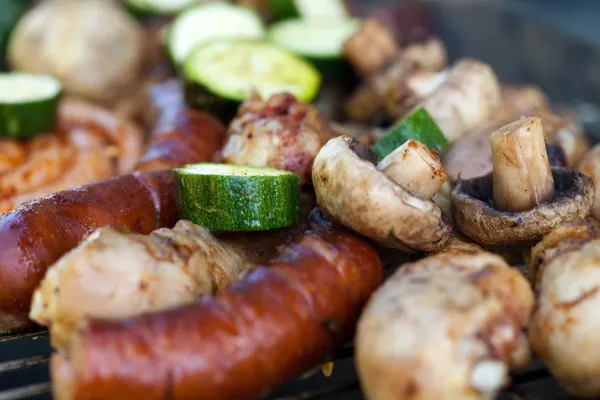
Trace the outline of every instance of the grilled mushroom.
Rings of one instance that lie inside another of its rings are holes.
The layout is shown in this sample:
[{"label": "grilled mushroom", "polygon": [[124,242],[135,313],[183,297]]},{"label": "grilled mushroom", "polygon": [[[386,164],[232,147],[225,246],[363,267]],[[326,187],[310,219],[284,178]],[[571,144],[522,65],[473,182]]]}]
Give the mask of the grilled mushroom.
[{"label": "grilled mushroom", "polygon": [[372,400],[395,399],[428,400],[461,399],[478,400],[493,399],[508,379],[508,370],[525,366],[530,359],[529,345],[523,329],[528,323],[533,304],[533,293],[526,279],[500,257],[456,239],[439,253],[402,266],[372,296],[362,314],[357,328],[356,345],[357,369],[366,396]]},{"label": "grilled mushroom", "polygon": [[411,251],[434,251],[443,245],[449,236],[450,228],[440,208],[432,202],[414,196],[375,167],[375,155],[366,147],[348,136],[340,136],[329,141],[319,152],[314,162],[312,177],[318,204],[326,214],[336,221],[386,246]]},{"label": "grilled mushroom", "polygon": [[579,170],[588,176],[592,179],[596,187],[596,192],[594,203],[592,210],[592,214],[594,218],[600,220],[600,192],[599,194],[600,186],[600,145],[596,145],[587,153],[581,162],[579,166]]},{"label": "grilled mushroom", "polygon": [[437,38],[432,38],[400,49],[387,29],[375,19],[371,18],[364,21],[359,29],[344,43],[344,55],[349,62],[365,79],[365,83],[350,97],[345,106],[347,115],[353,120],[362,121],[372,120],[381,111],[385,111],[388,117],[392,119],[400,118],[418,102],[431,93],[443,80],[445,76],[436,74],[448,63],[446,49],[442,41]]},{"label": "grilled mushroom", "polygon": [[556,228],[533,248],[530,275],[535,281],[536,305],[529,330],[530,341],[534,350],[544,361],[550,371],[572,395],[584,397],[595,397],[600,395],[600,337],[598,333],[600,322],[598,311],[600,304],[600,227],[596,221],[591,219],[572,222]]},{"label": "grilled mushroom", "polygon": [[562,168],[550,168],[545,146],[543,130],[540,117],[526,117],[505,126],[494,132],[490,137],[494,168],[492,173],[481,177],[461,182],[454,193],[451,206],[453,216],[459,230],[482,245],[527,245],[539,240],[553,228],[563,222],[584,217],[590,214],[594,198],[595,189],[591,179],[578,172]]},{"label": "grilled mushroom", "polygon": [[462,59],[451,68],[446,79],[434,92],[416,107],[424,107],[438,124],[446,136],[449,142],[453,142],[471,131],[477,126],[490,118],[497,109],[500,102],[500,87],[496,76],[490,66],[480,61],[469,59]]}]

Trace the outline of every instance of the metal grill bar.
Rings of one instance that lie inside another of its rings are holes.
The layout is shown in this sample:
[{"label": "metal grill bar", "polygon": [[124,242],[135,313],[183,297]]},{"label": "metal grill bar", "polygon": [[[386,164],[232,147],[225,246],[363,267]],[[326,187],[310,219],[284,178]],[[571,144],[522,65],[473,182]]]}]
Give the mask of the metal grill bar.
[{"label": "metal grill bar", "polygon": [[44,382],[46,383],[33,384],[22,387],[15,389],[11,389],[6,391],[0,392],[0,400],[14,400],[29,399],[33,397],[45,394],[49,394],[51,387],[50,382]]}]

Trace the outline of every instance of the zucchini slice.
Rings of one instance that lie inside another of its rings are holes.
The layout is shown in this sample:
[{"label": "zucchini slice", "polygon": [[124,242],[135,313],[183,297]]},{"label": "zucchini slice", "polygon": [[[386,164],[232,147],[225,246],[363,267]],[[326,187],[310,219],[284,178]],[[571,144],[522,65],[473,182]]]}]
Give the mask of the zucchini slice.
[{"label": "zucchini slice", "polygon": [[211,231],[261,231],[288,226],[298,222],[300,215],[299,182],[297,174],[270,168],[210,163],[200,163],[174,169],[176,202],[180,217],[202,226]]},{"label": "zucchini slice", "polygon": [[260,17],[256,11],[248,7],[220,2],[204,4],[187,9],[176,18],[171,27],[168,36],[168,47],[171,58],[175,65],[181,65],[185,60],[192,50],[204,43],[216,39],[234,38],[251,39],[258,39],[265,36],[265,27]]},{"label": "zucchini slice", "polygon": [[0,0],[0,68],[4,68],[7,66],[6,61],[6,51],[9,41],[11,33],[19,20],[25,13],[29,7],[28,2],[21,0]]},{"label": "zucchini slice", "polygon": [[444,151],[448,145],[448,141],[437,124],[425,109],[421,107],[407,116],[394,126],[390,130],[385,136],[372,146],[372,150],[377,154],[379,160],[383,159],[390,153],[410,139],[416,140],[422,143],[430,149],[434,149],[440,152]]},{"label": "zucchini slice", "polygon": [[58,104],[62,93],[62,85],[58,80],[50,76],[11,72],[13,73],[0,73],[0,136],[23,140],[30,138],[38,134],[50,131],[56,125]]},{"label": "zucchini slice", "polygon": [[171,15],[176,14],[191,5],[198,2],[198,0],[125,0],[125,3],[128,8],[133,11],[140,14],[159,15]]},{"label": "zucchini slice", "polygon": [[270,28],[268,35],[271,41],[289,50],[310,60],[319,70],[324,77],[333,78],[339,75],[344,75],[348,66],[342,54],[343,43],[360,27],[360,19],[356,18],[327,21],[323,20],[293,19],[283,21],[275,24]]},{"label": "zucchini slice", "polygon": [[270,13],[274,19],[279,20],[291,18],[316,19],[322,19],[326,20],[341,19],[348,18],[350,14],[346,0],[268,0],[268,8]]},{"label": "zucchini slice", "polygon": [[247,99],[254,90],[265,99],[276,93],[289,92],[301,101],[308,102],[314,98],[319,89],[321,78],[317,70],[307,61],[282,48],[270,43],[240,40],[222,40],[208,43],[192,52],[184,64],[184,73],[186,80],[185,90],[187,102],[193,107],[204,110],[228,122],[235,114],[240,103]]}]

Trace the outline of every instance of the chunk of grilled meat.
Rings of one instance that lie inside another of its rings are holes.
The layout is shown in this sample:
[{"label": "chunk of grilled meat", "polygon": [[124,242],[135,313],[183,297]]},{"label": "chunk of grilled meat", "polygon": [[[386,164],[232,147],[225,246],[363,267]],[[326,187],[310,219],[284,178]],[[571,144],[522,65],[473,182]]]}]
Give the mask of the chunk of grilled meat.
[{"label": "chunk of grilled meat", "polygon": [[226,141],[223,151],[223,159],[226,163],[256,166],[266,166],[293,172],[299,176],[301,184],[311,180],[312,164],[316,155],[327,140],[326,127],[314,106],[300,102],[290,93],[274,94],[267,100],[261,99],[259,95],[255,94],[242,104],[235,119],[230,124]]},{"label": "chunk of grilled meat", "polygon": [[65,255],[50,269],[34,294],[30,314],[31,319],[43,325],[49,326],[52,344],[59,349],[67,348],[73,332],[85,326],[87,317],[122,318],[181,305],[192,301],[201,295],[213,293],[229,285],[244,272],[247,262],[237,251],[220,243],[205,229],[186,221],[179,221],[173,229],[161,228],[148,235],[134,234],[110,227],[104,227],[97,230],[80,245]]}]

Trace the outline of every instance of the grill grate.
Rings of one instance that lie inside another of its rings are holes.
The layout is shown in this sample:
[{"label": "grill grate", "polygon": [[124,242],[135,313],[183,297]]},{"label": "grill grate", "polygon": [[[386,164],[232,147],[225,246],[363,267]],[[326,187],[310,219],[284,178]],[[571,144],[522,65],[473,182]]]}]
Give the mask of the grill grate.
[{"label": "grill grate", "polygon": [[[0,400],[51,400],[48,367],[49,358],[51,351],[47,330],[38,328],[24,333],[0,337]],[[314,400],[318,399],[347,400],[363,399],[354,367],[353,358],[353,348],[350,344],[342,348],[336,359],[332,375],[328,378],[318,372],[306,378],[295,380],[284,385],[269,398],[269,400]],[[511,386],[502,393],[498,400],[564,400],[571,399],[551,376],[540,361],[536,361],[527,367],[513,374]]]}]

